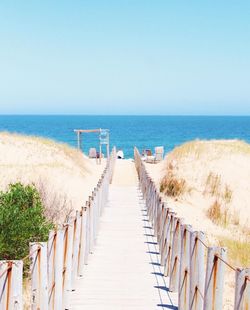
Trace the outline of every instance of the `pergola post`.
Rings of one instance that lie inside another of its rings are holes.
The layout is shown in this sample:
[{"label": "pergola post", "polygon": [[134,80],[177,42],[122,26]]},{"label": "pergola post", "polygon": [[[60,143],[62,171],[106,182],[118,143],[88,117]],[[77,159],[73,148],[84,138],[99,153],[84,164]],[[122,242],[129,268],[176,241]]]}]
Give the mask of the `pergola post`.
[{"label": "pergola post", "polygon": [[82,140],[81,142],[82,137],[81,136],[81,132],[79,131],[77,131],[77,146],[80,151],[81,149],[81,148],[82,142],[81,144]]},{"label": "pergola post", "polygon": [[[87,130],[79,129],[75,129],[74,131],[77,135],[77,146],[78,150],[82,150],[83,152],[82,139],[82,134],[85,133],[99,133],[99,163],[101,163],[102,153],[102,144],[106,144],[107,156],[108,159],[109,157],[109,130],[107,129],[103,129],[99,128],[101,129],[85,129]],[[104,132],[104,137],[102,137],[102,135]]]}]

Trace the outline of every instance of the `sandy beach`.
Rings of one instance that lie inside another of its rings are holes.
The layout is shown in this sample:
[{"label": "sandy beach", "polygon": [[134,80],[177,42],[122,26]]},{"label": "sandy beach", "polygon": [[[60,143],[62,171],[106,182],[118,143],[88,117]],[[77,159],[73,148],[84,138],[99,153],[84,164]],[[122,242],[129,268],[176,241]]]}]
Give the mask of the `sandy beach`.
[{"label": "sandy beach", "polygon": [[91,160],[77,150],[65,144],[57,143],[51,140],[38,137],[33,137],[7,133],[0,133],[0,190],[5,190],[10,183],[20,182],[26,184],[34,183],[38,189],[42,197],[46,210],[46,215],[53,219],[55,222],[60,223],[64,222],[66,216],[75,210],[79,210],[85,203],[97,183],[105,165],[105,160],[103,160],[101,165],[96,164],[96,160]]}]

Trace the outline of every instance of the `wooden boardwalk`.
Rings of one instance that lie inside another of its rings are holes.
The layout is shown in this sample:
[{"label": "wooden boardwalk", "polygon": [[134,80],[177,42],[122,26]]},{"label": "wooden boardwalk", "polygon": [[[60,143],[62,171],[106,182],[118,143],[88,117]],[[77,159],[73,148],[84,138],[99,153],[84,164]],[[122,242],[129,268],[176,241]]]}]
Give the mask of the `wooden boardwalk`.
[{"label": "wooden boardwalk", "polygon": [[[109,200],[100,222],[100,227],[96,245],[94,249],[94,253],[90,255],[88,264],[85,269],[84,276],[78,279],[76,285],[76,290],[72,293],[70,309],[105,310],[126,310],[133,309],[138,310],[171,309],[177,309],[177,293],[170,293],[168,290],[168,278],[163,277],[163,269],[158,262],[160,261],[157,242],[153,236],[153,231],[149,223],[145,210],[145,205],[142,199],[139,191],[134,163],[127,161],[121,161],[117,160],[116,164],[113,182],[110,188]],[[126,179],[124,173],[126,170]]]}]

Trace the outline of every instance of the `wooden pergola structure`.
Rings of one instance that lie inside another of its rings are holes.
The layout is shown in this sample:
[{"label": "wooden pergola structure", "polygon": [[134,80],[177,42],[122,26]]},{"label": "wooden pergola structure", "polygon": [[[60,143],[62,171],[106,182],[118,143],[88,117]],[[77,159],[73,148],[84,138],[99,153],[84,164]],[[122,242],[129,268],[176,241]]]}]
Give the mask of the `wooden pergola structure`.
[{"label": "wooden pergola structure", "polygon": [[100,129],[75,129],[74,131],[77,135],[77,148],[80,150],[82,150],[82,139],[83,141],[82,134],[85,133],[99,133],[99,157],[101,161],[102,153],[102,145],[106,145],[107,157],[108,159],[109,157],[109,129],[104,129],[98,128]]}]

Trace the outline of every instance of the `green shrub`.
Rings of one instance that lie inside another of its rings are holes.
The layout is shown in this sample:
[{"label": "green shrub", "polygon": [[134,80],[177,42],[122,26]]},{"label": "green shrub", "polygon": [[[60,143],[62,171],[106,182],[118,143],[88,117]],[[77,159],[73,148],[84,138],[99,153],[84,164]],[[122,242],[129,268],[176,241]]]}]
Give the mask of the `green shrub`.
[{"label": "green shrub", "polygon": [[29,251],[29,242],[38,242],[47,241],[49,230],[53,228],[53,224],[46,219],[44,215],[44,211],[38,191],[33,185],[29,185],[25,186],[20,183],[10,184],[8,190],[5,192],[0,192],[0,259],[20,259],[27,255]]}]

